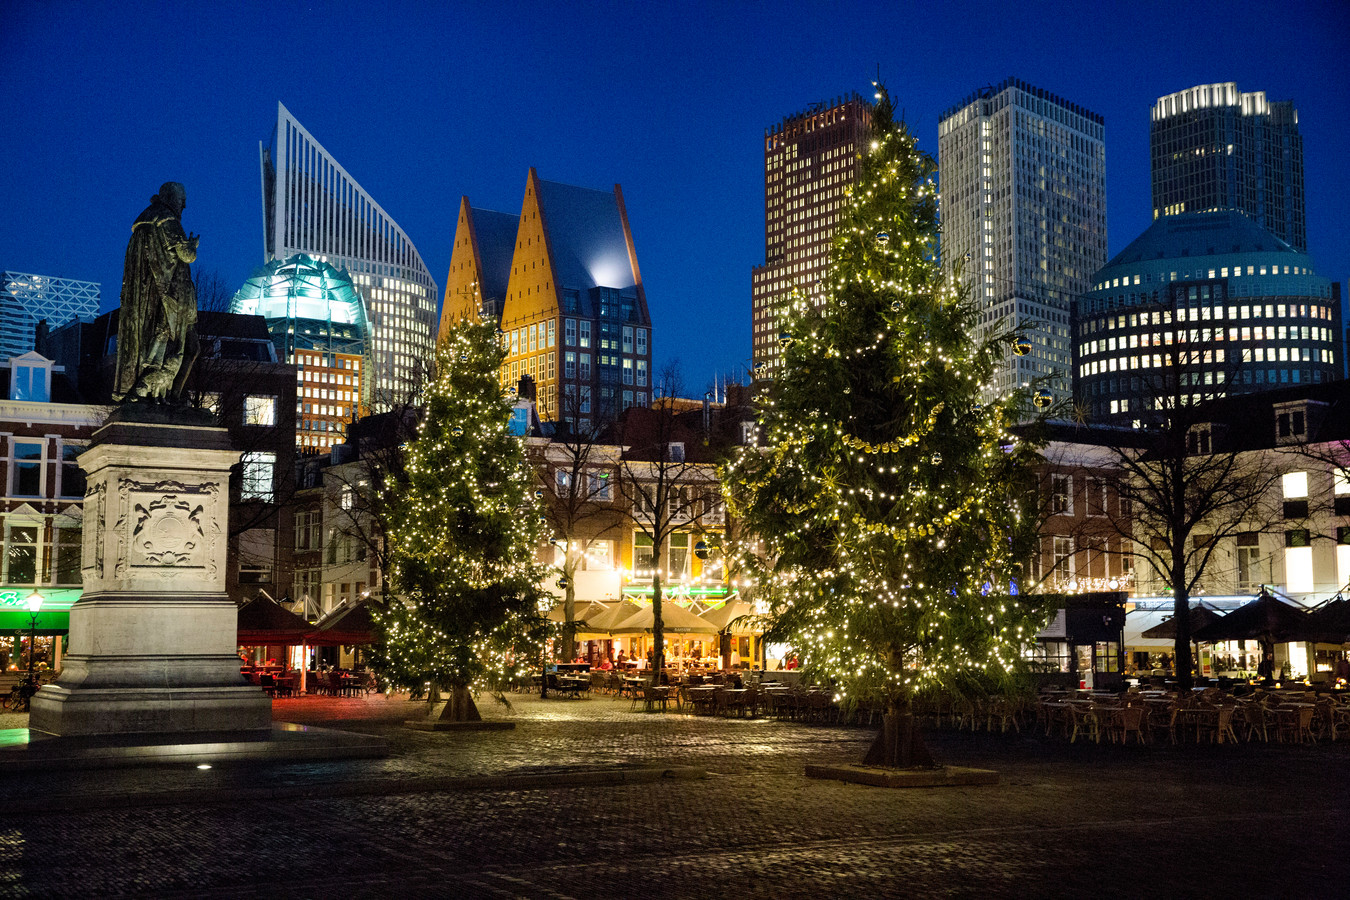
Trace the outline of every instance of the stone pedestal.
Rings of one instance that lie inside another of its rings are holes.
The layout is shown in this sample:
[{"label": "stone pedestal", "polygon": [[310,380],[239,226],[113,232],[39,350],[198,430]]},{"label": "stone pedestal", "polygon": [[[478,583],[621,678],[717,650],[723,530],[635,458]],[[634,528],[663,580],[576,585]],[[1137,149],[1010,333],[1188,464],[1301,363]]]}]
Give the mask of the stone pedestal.
[{"label": "stone pedestal", "polygon": [[77,460],[87,474],[83,537],[83,597],[71,608],[69,647],[60,678],[31,698],[31,730],[62,736],[195,732],[271,732],[270,699],[258,688],[241,680],[237,653],[237,607],[225,592],[229,469],[238,459],[225,430],[150,410],[122,407],[94,436],[90,448]]}]

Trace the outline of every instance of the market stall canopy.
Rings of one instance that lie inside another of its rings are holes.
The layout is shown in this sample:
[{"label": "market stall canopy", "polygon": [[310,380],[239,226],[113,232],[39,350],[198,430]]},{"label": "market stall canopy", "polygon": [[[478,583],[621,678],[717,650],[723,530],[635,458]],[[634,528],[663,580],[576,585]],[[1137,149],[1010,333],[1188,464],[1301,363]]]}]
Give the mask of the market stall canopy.
[{"label": "market stall canopy", "polygon": [[[714,634],[718,631],[716,627],[688,610],[674,603],[662,602],[663,633],[693,633]],[[652,605],[643,605],[637,612],[608,629],[612,633],[643,633],[652,631],[654,627],[654,611]]]},{"label": "market stall canopy", "polygon": [[1303,608],[1264,592],[1250,602],[1193,633],[1194,641],[1210,643],[1234,640],[1255,640],[1266,644],[1305,640],[1309,632],[1309,616]]},{"label": "market stall canopy", "polygon": [[727,630],[742,634],[759,633],[763,628],[756,629],[755,624],[745,617],[753,615],[753,608],[750,603],[742,600],[735,600],[726,603],[719,608],[708,610],[701,615],[702,620],[711,625],[719,632]]},{"label": "market stall canopy", "polygon": [[[1190,634],[1193,640],[1197,640],[1196,635],[1199,630],[1216,622],[1223,618],[1221,614],[1201,601],[1189,609]],[[1176,623],[1174,617],[1169,617],[1160,623],[1142,632],[1142,637],[1149,639],[1161,639],[1176,640]]]},{"label": "market stall canopy", "polygon": [[316,631],[307,642],[312,645],[329,646],[367,644],[374,643],[374,628],[368,600],[364,598],[354,603],[344,603],[319,620]]},{"label": "market stall canopy", "polygon": [[315,632],[315,627],[300,616],[287,610],[266,595],[260,595],[239,608],[237,630],[238,644],[245,646],[284,645],[295,645],[307,643],[307,637]]}]

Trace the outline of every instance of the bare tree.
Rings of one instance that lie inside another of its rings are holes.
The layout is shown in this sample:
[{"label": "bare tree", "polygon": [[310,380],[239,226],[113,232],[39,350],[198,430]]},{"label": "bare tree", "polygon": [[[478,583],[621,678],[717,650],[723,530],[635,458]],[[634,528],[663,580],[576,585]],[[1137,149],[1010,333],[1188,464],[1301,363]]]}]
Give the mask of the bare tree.
[{"label": "bare tree", "polygon": [[1216,550],[1236,533],[1263,529],[1270,518],[1263,506],[1281,475],[1268,454],[1244,452],[1244,441],[1222,424],[1221,402],[1225,383],[1232,383],[1242,361],[1230,357],[1228,376],[1211,385],[1202,383],[1201,352],[1188,346],[1185,327],[1173,326],[1161,354],[1163,365],[1141,371],[1138,377],[1146,392],[1148,409],[1143,410],[1145,427],[1109,444],[1113,464],[1120,474],[1116,489],[1123,503],[1128,504],[1129,518],[1109,519],[1123,536],[1132,540],[1134,552],[1165,579],[1174,601],[1176,675],[1183,691],[1193,683],[1189,600],[1216,560]]},{"label": "bare tree", "polygon": [[552,439],[531,443],[529,453],[536,472],[544,515],[555,542],[563,551],[561,586],[564,592],[563,648],[569,659],[576,636],[576,574],[592,543],[618,533],[623,523],[623,513],[615,504],[614,484],[621,448],[602,441],[610,428],[604,419],[590,420],[580,412],[581,398],[575,391],[560,396],[561,414]]},{"label": "bare tree", "polygon": [[635,530],[649,539],[651,545],[653,622],[653,673],[657,678],[664,664],[664,632],[662,616],[663,562],[671,535],[698,522],[705,503],[705,494],[716,485],[716,475],[711,465],[693,462],[685,450],[690,438],[697,440],[698,432],[683,427],[675,410],[674,400],[681,396],[683,385],[677,364],[668,364],[657,377],[654,386],[663,396],[650,409],[635,407],[626,411],[621,430],[623,444],[627,447],[620,465],[619,489],[627,504]]}]

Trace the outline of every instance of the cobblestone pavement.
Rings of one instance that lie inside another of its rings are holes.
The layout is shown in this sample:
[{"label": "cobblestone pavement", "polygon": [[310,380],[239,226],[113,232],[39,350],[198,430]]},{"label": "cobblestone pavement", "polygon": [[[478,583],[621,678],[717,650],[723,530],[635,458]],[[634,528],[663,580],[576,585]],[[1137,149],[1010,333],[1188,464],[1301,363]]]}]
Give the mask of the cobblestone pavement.
[{"label": "cobblestone pavement", "polygon": [[[608,697],[573,701],[515,697],[510,712],[484,704],[484,715],[517,720],[514,732],[424,733],[401,728],[419,705],[377,696],[362,700],[293,699],[276,703],[275,718],[386,735],[393,751],[388,759],[190,770],[169,768],[0,776],[0,896],[309,897],[683,897],[1126,896],[1270,895],[1278,898],[1350,895],[1350,744],[1126,747],[1066,743],[1033,735],[933,732],[929,743],[944,762],[998,769],[1002,781],[995,787],[888,790],[804,779],[804,763],[856,761],[871,735],[865,729],[643,713]],[[101,792],[329,784],[367,778],[558,772],[656,764],[698,766],[711,773],[705,780],[519,790],[444,791],[289,800],[168,803],[146,809],[100,808]],[[5,814],[4,804],[35,793],[89,799],[81,811],[24,815]]]}]

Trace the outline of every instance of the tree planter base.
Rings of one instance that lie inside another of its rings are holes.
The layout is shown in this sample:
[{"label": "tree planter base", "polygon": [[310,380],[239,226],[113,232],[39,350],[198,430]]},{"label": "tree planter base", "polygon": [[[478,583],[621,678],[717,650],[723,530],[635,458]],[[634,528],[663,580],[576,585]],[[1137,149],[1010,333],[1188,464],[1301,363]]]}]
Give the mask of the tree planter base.
[{"label": "tree planter base", "polygon": [[805,767],[805,775],[810,778],[836,780],[887,788],[993,785],[998,783],[999,777],[996,771],[954,766],[943,766],[935,768],[905,769],[855,765],[818,766],[809,765]]},{"label": "tree planter base", "polygon": [[516,727],[516,723],[501,721],[461,721],[434,719],[413,719],[405,721],[405,726],[416,730],[431,731],[486,731],[511,730]]}]

